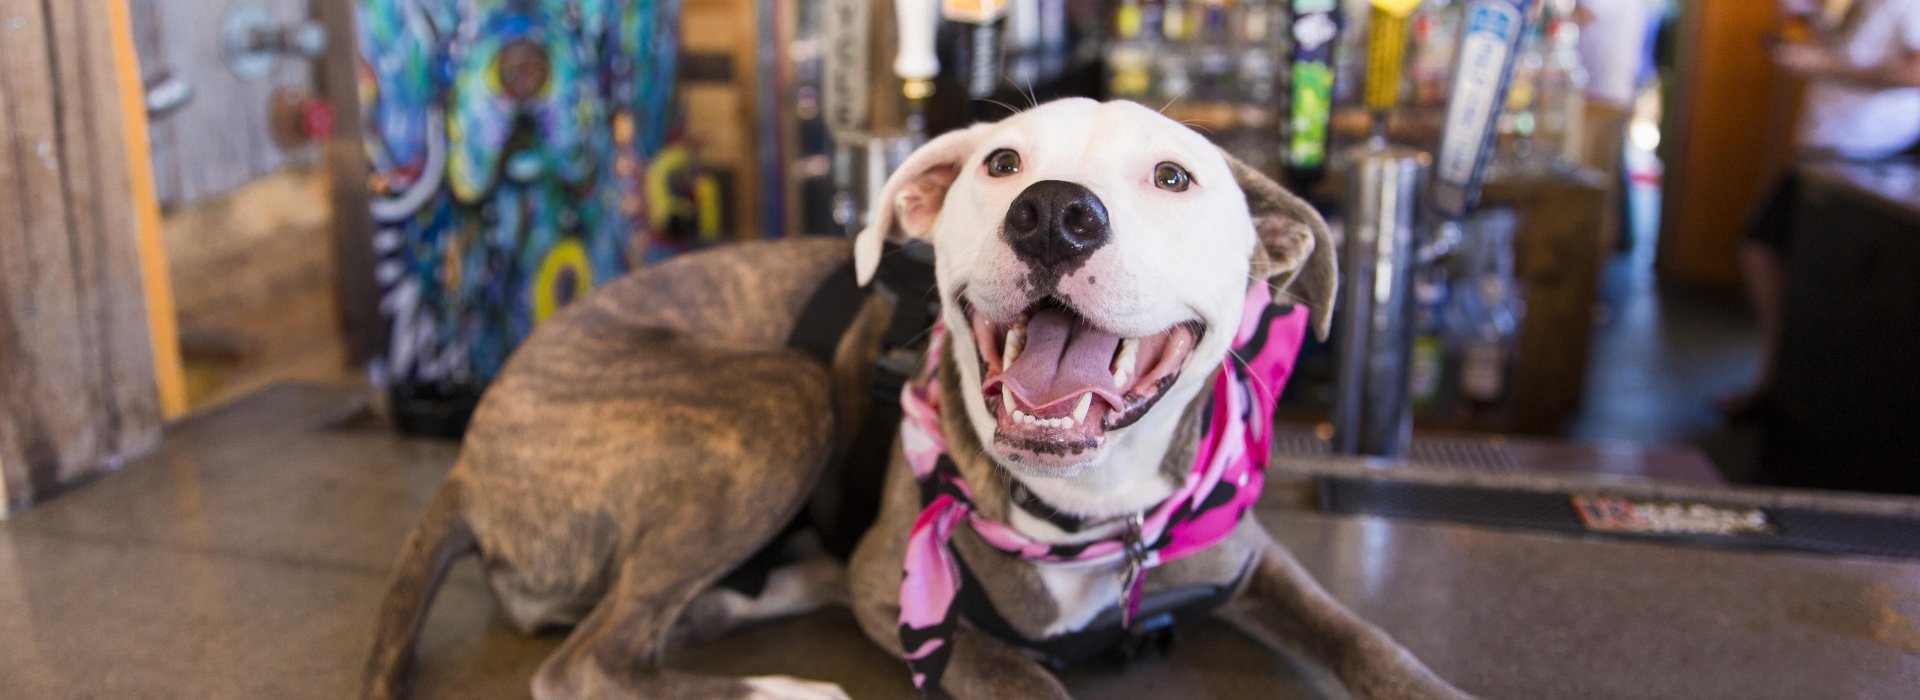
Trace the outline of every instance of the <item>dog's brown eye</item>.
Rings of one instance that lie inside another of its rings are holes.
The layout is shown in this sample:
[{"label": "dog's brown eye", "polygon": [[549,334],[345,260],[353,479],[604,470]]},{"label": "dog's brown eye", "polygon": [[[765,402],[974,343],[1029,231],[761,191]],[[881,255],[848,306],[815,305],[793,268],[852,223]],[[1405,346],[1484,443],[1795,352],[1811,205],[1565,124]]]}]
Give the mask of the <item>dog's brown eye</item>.
[{"label": "dog's brown eye", "polygon": [[1154,184],[1161,189],[1176,192],[1186,191],[1191,183],[1191,176],[1185,169],[1178,165],[1170,162],[1162,162],[1157,165],[1154,172]]},{"label": "dog's brown eye", "polygon": [[988,173],[992,177],[1005,177],[1019,172],[1021,163],[1020,156],[1015,152],[1009,149],[998,149],[989,154],[985,163]]}]

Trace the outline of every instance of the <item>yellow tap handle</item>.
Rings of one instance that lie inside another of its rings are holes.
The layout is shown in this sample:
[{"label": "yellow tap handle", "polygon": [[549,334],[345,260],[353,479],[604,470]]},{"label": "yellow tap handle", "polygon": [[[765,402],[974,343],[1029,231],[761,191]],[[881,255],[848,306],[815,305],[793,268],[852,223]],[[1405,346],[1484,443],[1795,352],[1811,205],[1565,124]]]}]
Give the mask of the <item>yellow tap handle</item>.
[{"label": "yellow tap handle", "polygon": [[1367,45],[1367,74],[1364,89],[1364,101],[1369,110],[1379,113],[1392,109],[1398,101],[1401,78],[1409,32],[1411,14],[1419,5],[1421,0],[1373,0],[1369,21],[1369,33]]}]

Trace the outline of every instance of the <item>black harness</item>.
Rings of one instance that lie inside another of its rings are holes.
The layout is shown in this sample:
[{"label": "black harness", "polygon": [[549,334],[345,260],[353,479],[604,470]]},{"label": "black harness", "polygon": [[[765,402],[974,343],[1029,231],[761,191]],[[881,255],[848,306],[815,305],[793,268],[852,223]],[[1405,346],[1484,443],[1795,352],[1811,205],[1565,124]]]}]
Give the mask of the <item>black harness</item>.
[{"label": "black harness", "polygon": [[799,514],[782,532],[716,584],[749,596],[758,596],[779,560],[789,537],[808,526],[815,528],[827,550],[844,561],[849,559],[858,542],[877,517],[883,485],[902,414],[899,403],[900,392],[917,367],[940,307],[930,245],[914,240],[905,245],[886,244],[872,284],[864,288],[858,284],[855,266],[851,259],[828,275],[812,294],[795,323],[786,344],[831,368],[838,348],[871,293],[876,291],[894,299],[894,310],[880,343],[879,354],[867,377],[868,406],[845,453],[835,455],[824,474],[822,487],[835,493],[835,506],[823,512]]},{"label": "black harness", "polygon": [[1223,585],[1194,585],[1147,594],[1142,598],[1139,616],[1130,628],[1122,624],[1122,611],[1118,605],[1106,608],[1082,629],[1040,639],[1023,636],[999,613],[962,557],[955,556],[962,578],[962,586],[955,602],[963,618],[980,630],[997,639],[1025,650],[1042,662],[1058,668],[1109,655],[1127,662],[1149,651],[1166,653],[1179,637],[1215,610],[1228,603],[1251,571],[1255,560],[1250,560],[1233,582]]},{"label": "black harness", "polygon": [[[828,550],[845,561],[877,517],[882,488],[901,420],[900,392],[919,367],[940,308],[931,246],[916,240],[905,245],[886,244],[872,286],[860,288],[851,260],[830,274],[811,295],[786,343],[831,367],[836,351],[874,289],[894,299],[894,309],[867,380],[868,404],[851,445],[828,468],[823,486],[838,494],[837,507],[809,518],[804,514],[718,584],[753,597],[761,592],[771,571],[780,564],[781,551],[790,535],[811,524]],[[963,581],[962,592],[956,602],[962,615],[981,630],[1059,667],[1114,651],[1128,660],[1147,650],[1166,650],[1178,632],[1228,601],[1252,565],[1230,584],[1192,586],[1146,595],[1132,629],[1122,626],[1119,606],[1104,611],[1083,629],[1039,640],[1023,637],[996,609],[964,561],[959,559]],[[1053,509],[1016,480],[1013,484],[1013,504],[1069,533],[1097,524]]]},{"label": "black harness", "polygon": [[[860,420],[853,440],[828,469],[825,487],[835,489],[838,505],[831,513],[821,514],[815,524],[827,549],[842,559],[847,559],[877,516],[882,487],[902,415],[898,396],[924,355],[930,330],[937,319],[940,306],[930,244],[914,241],[902,246],[886,245],[871,288],[894,298],[893,313],[880,341],[879,352],[867,378],[868,406]],[[788,345],[813,355],[830,366],[836,350],[865,301],[867,290],[858,287],[851,261],[831,275],[813,295],[796,324]]]}]

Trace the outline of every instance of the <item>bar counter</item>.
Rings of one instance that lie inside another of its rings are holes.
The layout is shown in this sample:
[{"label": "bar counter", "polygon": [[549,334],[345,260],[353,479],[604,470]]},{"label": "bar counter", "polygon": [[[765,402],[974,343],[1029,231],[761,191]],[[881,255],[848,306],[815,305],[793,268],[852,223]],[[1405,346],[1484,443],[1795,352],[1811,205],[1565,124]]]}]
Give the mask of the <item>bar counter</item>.
[{"label": "bar counter", "polygon": [[[400,542],[456,453],[451,443],[396,437],[363,412],[363,389],[284,384],[174,426],[159,451],[0,525],[0,697],[340,698],[353,695],[377,607]],[[1319,459],[1282,459],[1258,517],[1340,598],[1399,638],[1441,673],[1471,692],[1490,698],[1909,698],[1920,685],[1920,560],[1708,548],[1320,512],[1308,500],[1312,482],[1335,475],[1537,486],[1525,474],[1477,475]],[[1089,665],[1062,674],[1078,697],[1344,698],[1325,672],[1211,624],[1182,639],[1167,656]],[[865,641],[844,609],[833,608],[671,653],[670,665],[713,673],[798,675],[841,683],[855,698],[915,698],[904,669]],[[529,677],[562,636],[524,638],[506,629],[470,561],[457,566],[426,625],[416,677],[419,698],[525,697]],[[1885,513],[1920,513],[1917,500],[1760,491],[1751,497]],[[1654,483],[1609,488],[1662,489]]]}]

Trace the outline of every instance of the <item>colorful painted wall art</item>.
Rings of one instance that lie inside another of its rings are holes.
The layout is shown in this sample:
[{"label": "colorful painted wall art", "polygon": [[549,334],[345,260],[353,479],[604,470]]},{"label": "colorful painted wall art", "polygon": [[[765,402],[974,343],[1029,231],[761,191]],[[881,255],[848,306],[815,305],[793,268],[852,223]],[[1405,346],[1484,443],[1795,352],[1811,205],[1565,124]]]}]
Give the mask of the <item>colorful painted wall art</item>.
[{"label": "colorful painted wall art", "polygon": [[476,394],[533,326],[569,302],[646,260],[660,257],[684,245],[667,233],[682,202],[667,183],[691,180],[675,173],[692,166],[676,140],[674,85],[680,0],[357,0],[360,102],[368,155],[381,311],[390,335],[377,370],[389,385],[463,387],[458,393]]}]

